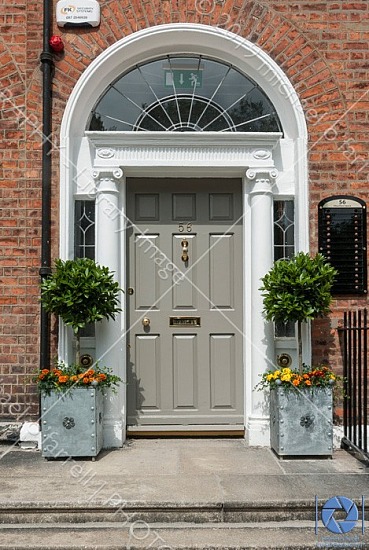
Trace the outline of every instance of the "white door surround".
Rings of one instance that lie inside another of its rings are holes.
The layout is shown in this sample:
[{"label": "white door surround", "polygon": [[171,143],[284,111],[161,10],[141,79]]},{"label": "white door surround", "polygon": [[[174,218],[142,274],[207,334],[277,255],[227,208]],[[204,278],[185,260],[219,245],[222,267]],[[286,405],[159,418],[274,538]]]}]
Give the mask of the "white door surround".
[{"label": "white door surround", "polygon": [[[73,257],[73,199],[96,199],[96,260],[114,270],[123,290],[126,282],[125,235],[125,178],[149,175],[153,177],[241,177],[243,181],[244,261],[243,276],[244,292],[244,376],[245,422],[249,443],[253,445],[268,445],[268,415],[263,394],[252,389],[259,380],[259,374],[274,363],[274,340],[271,323],[265,323],[261,313],[260,279],[272,264],[273,242],[272,212],[274,196],[283,199],[296,197],[296,246],[300,251],[308,248],[306,144],[306,127],[300,103],[289,81],[277,65],[259,48],[236,35],[213,27],[191,24],[174,24],[149,28],[124,38],[109,48],[90,64],[75,86],[65,110],[61,132],[60,257],[67,258]],[[285,134],[213,133],[85,132],[86,123],[94,105],[107,85],[135,63],[154,58],[167,53],[198,53],[231,63],[258,83],[274,103]],[[96,356],[125,379],[125,315],[121,314],[116,322],[103,322],[96,330]],[[104,423],[104,447],[120,447],[125,440],[126,391],[123,384],[117,395],[109,396]],[[66,362],[71,356],[71,339],[68,331],[62,327],[60,334],[59,354]]]}]

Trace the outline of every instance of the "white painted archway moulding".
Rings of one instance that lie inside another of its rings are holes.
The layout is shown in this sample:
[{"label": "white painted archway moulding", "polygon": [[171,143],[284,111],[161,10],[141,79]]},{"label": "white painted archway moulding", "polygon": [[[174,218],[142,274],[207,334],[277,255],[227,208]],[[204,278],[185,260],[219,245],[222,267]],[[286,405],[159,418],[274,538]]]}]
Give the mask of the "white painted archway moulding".
[{"label": "white painted archway moulding", "polygon": [[290,82],[278,65],[259,47],[237,35],[216,27],[197,24],[178,23],[148,28],[125,37],[100,54],[87,68],[77,83],[68,101],[63,120],[61,131],[61,138],[83,135],[87,120],[94,105],[109,84],[135,64],[151,60],[169,53],[176,54],[202,54],[233,65],[256,81],[263,89],[275,106],[282,124],[286,138],[306,138],[307,133],[304,115],[299,99]]},{"label": "white painted archway moulding", "polygon": [[[64,258],[73,257],[73,198],[97,198],[97,260],[114,270],[120,283],[124,288],[125,274],[124,216],[125,212],[125,176],[163,176],[170,175],[242,177],[244,204],[244,240],[245,258],[244,277],[245,405],[245,420],[251,444],[269,444],[266,415],[261,393],[257,395],[251,390],[258,380],[257,375],[266,368],[266,359],[273,361],[273,334],[260,315],[260,279],[272,263],[272,213],[273,196],[284,198],[296,197],[296,245],[299,250],[308,250],[308,217],[306,151],[307,133],[302,107],[290,82],[275,62],[258,47],[236,35],[214,27],[192,24],[171,24],[145,29],[122,39],[110,47],[91,63],[77,83],[67,103],[61,129],[61,150],[60,255]],[[85,128],[92,109],[110,82],[136,64],[169,54],[201,54],[233,65],[258,83],[273,102],[285,134],[218,133],[208,132],[189,133],[143,132],[86,132]],[[97,356],[103,357],[106,364],[114,365],[119,375],[125,376],[124,315],[111,330],[105,323],[96,338]],[[105,447],[118,446],[124,441],[125,423],[125,394],[109,401],[104,429]],[[60,356],[67,361],[70,351],[70,343],[67,332],[62,329],[60,336]],[[108,216],[102,205],[107,200],[104,194],[108,195],[120,216]]]}]

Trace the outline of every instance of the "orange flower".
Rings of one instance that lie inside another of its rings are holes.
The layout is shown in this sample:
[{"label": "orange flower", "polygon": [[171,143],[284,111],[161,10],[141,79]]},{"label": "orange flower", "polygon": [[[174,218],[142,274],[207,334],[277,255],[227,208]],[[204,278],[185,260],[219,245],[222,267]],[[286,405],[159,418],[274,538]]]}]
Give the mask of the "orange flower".
[{"label": "orange flower", "polygon": [[62,375],[62,372],[61,371],[57,369],[53,369],[52,373],[57,376]]},{"label": "orange flower", "polygon": [[298,386],[300,384],[300,380],[299,378],[295,378],[292,383],[293,383],[294,386]]},{"label": "orange flower", "polygon": [[45,378],[45,374],[43,374],[42,371],[38,377],[39,380],[43,380]]},{"label": "orange flower", "polygon": [[66,375],[62,375],[60,376],[59,377],[59,383],[66,383],[68,381],[69,377]]},{"label": "orange flower", "polygon": [[310,380],[306,380],[305,383],[307,386],[311,386],[311,381]]},{"label": "orange flower", "polygon": [[97,375],[98,380],[101,381],[105,381],[107,377],[106,378],[106,374],[102,373],[101,373]]},{"label": "orange flower", "polygon": [[90,379],[88,377],[84,377],[83,379],[83,383],[85,384],[89,384],[90,383]]},{"label": "orange flower", "polygon": [[79,378],[75,375],[72,375],[70,378],[70,379],[72,382],[76,382],[78,379]]},{"label": "orange flower", "polygon": [[42,369],[41,373],[44,375],[45,375],[49,374],[50,370],[48,369]]}]

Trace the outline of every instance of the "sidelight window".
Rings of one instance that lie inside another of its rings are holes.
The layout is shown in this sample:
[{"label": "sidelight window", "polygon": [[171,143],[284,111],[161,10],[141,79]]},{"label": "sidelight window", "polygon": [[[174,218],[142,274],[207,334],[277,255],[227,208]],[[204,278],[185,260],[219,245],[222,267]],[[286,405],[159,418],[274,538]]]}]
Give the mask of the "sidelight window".
[{"label": "sidelight window", "polygon": [[95,259],[95,202],[88,200],[75,200],[75,239],[74,254],[75,258],[80,258],[87,257],[91,259]]},{"label": "sidelight window", "polygon": [[[294,233],[295,229],[294,208],[294,200],[274,200],[274,260],[277,260],[291,257],[295,251],[295,242]],[[291,322],[285,323],[280,322],[275,324],[275,337],[295,337],[295,324]]]}]

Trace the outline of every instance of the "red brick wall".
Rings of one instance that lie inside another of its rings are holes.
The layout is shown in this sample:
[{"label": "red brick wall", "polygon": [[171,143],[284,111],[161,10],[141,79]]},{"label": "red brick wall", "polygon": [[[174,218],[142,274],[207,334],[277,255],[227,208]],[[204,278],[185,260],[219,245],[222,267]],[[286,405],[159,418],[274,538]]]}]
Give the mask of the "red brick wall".
[{"label": "red brick wall", "polygon": [[[257,44],[273,58],[285,72],[298,93],[306,115],[309,137],[310,226],[312,251],[317,252],[317,206],[320,200],[333,194],[352,194],[368,201],[369,139],[367,129],[369,113],[368,84],[369,50],[369,2],[281,0],[268,1],[216,0],[145,0],[141,1],[111,0],[101,3],[102,21],[99,28],[66,30],[55,28],[54,32],[61,35],[65,44],[65,53],[56,55],[53,100],[54,153],[53,180],[53,255],[57,257],[58,208],[58,182],[57,153],[58,133],[65,104],[76,81],[92,60],[114,42],[137,30],[164,23],[193,22],[223,27]],[[38,270],[40,259],[41,121],[41,77],[39,61],[42,45],[42,0],[10,3],[0,0],[0,98],[1,114],[0,145],[0,370],[3,402],[9,397],[13,405],[7,403],[0,405],[0,418],[36,414],[37,399],[30,381],[30,373],[37,367],[39,342]],[[329,360],[340,368],[341,362],[336,327],[345,308],[367,305],[367,298],[346,297],[334,301],[332,318],[314,323],[312,339],[315,361]]]},{"label": "red brick wall", "polygon": [[40,50],[42,33],[40,29],[40,5],[36,14],[34,2],[7,2],[0,0],[0,107],[1,111],[0,126],[0,389],[0,419],[23,419],[37,412],[34,389],[30,386],[29,372],[38,366],[38,278],[40,227],[40,136],[37,130],[40,123],[40,80],[37,60]]}]

